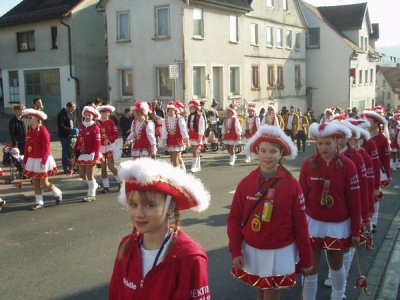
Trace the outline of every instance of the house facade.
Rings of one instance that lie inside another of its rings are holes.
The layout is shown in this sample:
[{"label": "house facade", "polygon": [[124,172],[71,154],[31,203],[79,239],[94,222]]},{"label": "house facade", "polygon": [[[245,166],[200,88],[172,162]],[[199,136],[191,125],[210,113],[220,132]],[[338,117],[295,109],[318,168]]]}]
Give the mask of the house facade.
[{"label": "house facade", "polygon": [[206,108],[214,98],[223,110],[232,100],[242,105],[246,102],[257,102],[258,109],[272,103],[278,108],[292,104],[305,108],[306,85],[305,38],[306,25],[297,0],[277,0],[273,1],[257,0],[214,1],[210,0],[165,1],[155,0],[147,1],[131,0],[112,1],[101,0],[97,9],[106,16],[107,30],[109,97],[116,105],[119,112],[130,106],[135,99],[151,102],[155,97],[165,102],[176,99],[186,103],[191,99],[196,98],[207,101]]},{"label": "house facade", "polygon": [[96,97],[107,99],[107,90],[104,37],[105,33],[104,18],[96,12],[96,0],[25,0],[0,18],[0,65],[3,83],[4,111],[10,114],[13,103],[22,103],[30,107],[34,98],[42,98],[46,114],[50,117],[54,117],[68,101],[75,101],[79,106]]},{"label": "house facade", "polygon": [[371,24],[366,3],[350,5],[323,7],[315,7],[305,2],[301,2],[303,12],[307,22],[309,32],[306,40],[307,64],[307,104],[318,114],[323,112],[326,108],[336,106],[343,108],[356,107],[359,111],[375,105],[375,76],[376,64],[379,60],[379,56],[374,51],[372,47],[377,39],[378,24]]},{"label": "house facade", "polygon": [[398,63],[397,67],[382,67],[378,66],[376,74],[376,104],[381,105],[386,108],[386,110],[400,110],[400,66]]}]

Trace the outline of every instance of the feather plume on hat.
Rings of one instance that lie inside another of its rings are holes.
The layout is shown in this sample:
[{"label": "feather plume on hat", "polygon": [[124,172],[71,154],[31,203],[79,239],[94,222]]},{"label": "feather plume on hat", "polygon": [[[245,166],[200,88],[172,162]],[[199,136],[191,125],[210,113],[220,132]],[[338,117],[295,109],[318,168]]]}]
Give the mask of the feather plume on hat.
[{"label": "feather plume on hat", "polygon": [[352,135],[351,131],[347,127],[336,124],[331,122],[329,123],[320,124],[316,123],[312,123],[309,128],[309,132],[311,137],[315,139],[323,137],[328,137],[341,138],[345,137],[350,138]]},{"label": "feather plume on hat", "polygon": [[26,116],[33,116],[39,119],[40,120],[45,120],[47,119],[47,115],[43,112],[35,109],[29,108],[23,110],[23,114]]}]

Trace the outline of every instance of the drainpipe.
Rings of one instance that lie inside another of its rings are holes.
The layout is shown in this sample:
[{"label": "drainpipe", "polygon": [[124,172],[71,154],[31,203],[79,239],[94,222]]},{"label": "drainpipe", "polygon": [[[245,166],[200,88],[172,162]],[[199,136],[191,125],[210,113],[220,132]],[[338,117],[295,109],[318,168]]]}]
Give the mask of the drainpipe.
[{"label": "drainpipe", "polygon": [[76,99],[77,115],[80,115],[80,109],[81,111],[80,102],[80,82],[78,78],[74,76],[73,77],[72,68],[72,51],[71,32],[71,26],[63,22],[63,18],[64,16],[63,15],[60,19],[60,23],[68,28],[68,44],[69,64],[70,76],[76,83]]}]

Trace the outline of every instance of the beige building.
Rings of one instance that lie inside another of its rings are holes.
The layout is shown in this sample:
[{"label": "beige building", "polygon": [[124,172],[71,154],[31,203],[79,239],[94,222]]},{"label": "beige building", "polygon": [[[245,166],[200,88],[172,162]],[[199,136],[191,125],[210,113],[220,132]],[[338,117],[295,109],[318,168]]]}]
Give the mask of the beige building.
[{"label": "beige building", "polygon": [[259,0],[250,1],[242,0],[231,1],[227,0],[217,1],[202,0],[172,1],[150,0],[144,1],[125,0],[117,1],[101,0],[97,10],[105,14],[107,26],[108,70],[110,99],[115,102],[119,112],[130,106],[135,99],[151,102],[156,97],[165,102],[176,99],[186,103],[194,97],[206,100],[208,108],[213,98],[220,103],[220,109],[225,107],[233,100],[242,106],[245,101],[257,103],[258,109],[271,103],[279,107],[292,104],[305,108],[306,79],[305,46],[305,22],[297,0],[277,0],[273,1]]},{"label": "beige building", "polygon": [[30,107],[34,98],[42,98],[46,113],[51,117],[55,117],[66,103],[73,100],[82,105],[87,101],[96,97],[103,98],[107,97],[105,53],[105,36],[104,18],[95,11],[98,0],[80,0],[40,1],[24,0],[0,18],[0,63],[3,82],[4,106],[5,112],[11,113],[12,103],[22,103]]},{"label": "beige building", "polygon": [[400,110],[400,66],[398,63],[397,67],[382,67],[378,66],[376,76],[376,105],[382,105],[387,110]]}]

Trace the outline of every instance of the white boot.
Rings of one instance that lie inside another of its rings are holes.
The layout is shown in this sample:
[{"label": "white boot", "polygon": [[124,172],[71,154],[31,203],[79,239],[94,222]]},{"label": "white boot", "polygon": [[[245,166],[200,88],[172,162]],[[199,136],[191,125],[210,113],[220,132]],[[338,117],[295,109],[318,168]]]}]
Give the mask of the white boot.
[{"label": "white boot", "polygon": [[236,159],[235,155],[231,155],[230,158],[230,160],[229,165],[233,166],[235,163],[235,157]]},{"label": "white boot", "polygon": [[192,166],[190,171],[193,173],[197,172],[198,171],[197,166],[197,158],[192,158]]},{"label": "white boot", "polygon": [[397,162],[391,162],[391,167],[392,171],[396,171],[397,167]]},{"label": "white boot", "polygon": [[251,162],[251,157],[250,156],[246,156],[245,162],[247,163]]},{"label": "white boot", "polygon": [[180,168],[186,172],[186,168],[184,162],[182,162],[179,166]]},{"label": "white boot", "polygon": [[197,156],[196,164],[197,170],[200,171],[201,171],[201,167],[200,158],[201,160],[200,155],[198,158]]}]

